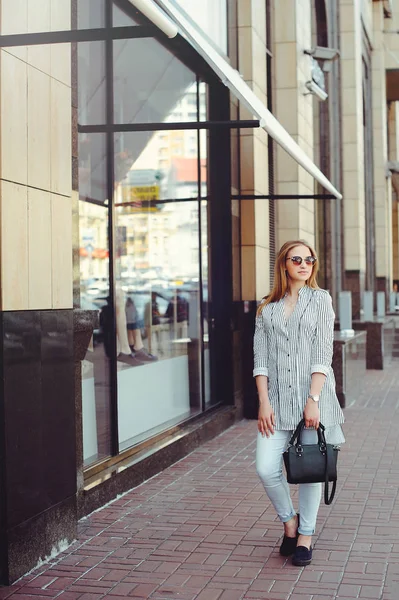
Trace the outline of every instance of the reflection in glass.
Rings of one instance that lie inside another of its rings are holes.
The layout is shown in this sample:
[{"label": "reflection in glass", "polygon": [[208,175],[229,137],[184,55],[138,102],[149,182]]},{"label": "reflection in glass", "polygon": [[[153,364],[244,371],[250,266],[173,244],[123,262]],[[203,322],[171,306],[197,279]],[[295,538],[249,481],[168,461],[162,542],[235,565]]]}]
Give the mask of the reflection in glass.
[{"label": "reflection in glass", "polygon": [[80,140],[79,171],[80,200],[79,205],[80,259],[80,287],[81,291],[80,304],[82,309],[96,311],[98,315],[99,325],[95,330],[85,358],[82,362],[83,449],[85,466],[88,466],[110,455],[111,444],[109,360],[112,344],[112,317],[108,301],[109,289],[108,209],[106,201],[105,175],[102,171],[104,154],[104,137],[100,134],[88,136],[82,134]]},{"label": "reflection in glass", "polygon": [[[196,81],[196,75],[177,59],[174,55],[152,38],[118,40],[114,41],[114,79],[115,101],[115,123],[126,123],[189,122],[197,120]],[[132,57],[145,57],[145,60],[132,60]]]},{"label": "reflection in glass", "polygon": [[[119,134],[115,136],[115,170],[118,174],[115,191],[116,223],[116,261],[115,266],[117,309],[118,367],[118,403],[120,448],[124,449],[155,432],[199,412],[202,405],[201,370],[200,283],[200,254],[198,179],[198,147],[197,132],[190,130]],[[201,160],[201,178],[206,191],[206,159]],[[206,206],[204,215],[206,228]]]},{"label": "reflection in glass", "polygon": [[201,2],[195,2],[192,0],[174,0],[185,12],[185,16],[190,20],[192,24],[201,29],[208,39],[211,44],[224,54],[228,53],[228,40],[227,35],[228,25],[227,20],[228,16],[228,12],[227,8],[228,0],[204,0]]},{"label": "reflection in glass", "polygon": [[105,27],[105,0],[77,0],[78,14],[78,27],[81,29],[100,28]]},{"label": "reflection in glass", "polygon": [[78,121],[80,125],[97,125],[105,123],[106,117],[106,95],[105,72],[105,42],[82,42],[78,44],[78,92],[79,102]]}]

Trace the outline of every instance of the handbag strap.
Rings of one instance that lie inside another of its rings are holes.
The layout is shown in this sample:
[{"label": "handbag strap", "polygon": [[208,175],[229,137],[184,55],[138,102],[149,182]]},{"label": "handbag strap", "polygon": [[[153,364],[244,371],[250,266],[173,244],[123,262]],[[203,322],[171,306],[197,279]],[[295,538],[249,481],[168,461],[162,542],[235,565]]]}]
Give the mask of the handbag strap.
[{"label": "handbag strap", "polygon": [[324,501],[326,505],[330,505],[332,502],[334,498],[336,489],[336,480],[333,481],[333,483],[332,490],[329,498],[329,454],[326,447],[325,456],[326,457],[325,464],[325,476],[324,497]]}]

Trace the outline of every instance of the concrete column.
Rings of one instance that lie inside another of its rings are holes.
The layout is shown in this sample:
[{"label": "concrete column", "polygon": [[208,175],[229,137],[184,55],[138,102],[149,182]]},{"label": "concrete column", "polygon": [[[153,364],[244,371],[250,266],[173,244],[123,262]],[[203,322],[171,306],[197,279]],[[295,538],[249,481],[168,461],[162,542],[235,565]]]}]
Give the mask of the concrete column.
[{"label": "concrete column", "polygon": [[[399,173],[394,173],[391,178],[392,208],[392,278],[394,283],[399,283],[399,215],[398,211],[399,189]],[[399,102],[390,102],[388,106],[388,155],[389,161],[398,162],[399,160]]]},{"label": "concrete column", "polygon": [[[303,52],[312,47],[311,24],[311,0],[279,0],[274,22],[275,40],[274,50],[276,75],[276,117],[312,160],[314,156],[313,115],[313,97],[307,93],[306,84],[311,78],[311,58]],[[313,245],[315,240],[314,223],[315,200],[282,200],[277,203],[277,238],[279,246],[289,239],[305,238]],[[279,194],[302,194],[306,195],[314,193],[314,179],[279,147],[277,151],[277,190]]]},{"label": "concrete column", "polygon": [[[270,280],[269,213],[269,204],[267,200],[243,200],[241,204],[241,218],[242,300],[256,300],[268,293]],[[261,0],[252,0],[238,3],[239,69],[245,80],[263,102],[267,104],[266,65],[266,16],[265,3]],[[268,194],[269,187],[268,174],[268,136],[263,129],[248,130],[243,130],[240,137],[241,157],[241,188],[243,194]],[[254,118],[245,108],[240,106],[240,118]]]},{"label": "concrete column", "polygon": [[[1,229],[0,358],[2,364],[0,422],[0,437],[3,441],[0,459],[0,585],[12,582],[76,536],[77,515],[76,504],[76,448],[73,347],[72,274],[71,59],[70,44],[50,46],[1,49],[0,54],[0,225]],[[0,0],[1,34],[44,32],[71,29],[71,0]]]},{"label": "concrete column", "polygon": [[362,86],[362,26],[360,6],[360,0],[340,0],[341,64],[343,173],[344,247],[345,288],[351,291],[354,304],[354,319],[359,316],[361,294],[364,289],[364,283],[366,262],[365,255],[365,200],[364,177],[363,95]]},{"label": "concrete column", "polygon": [[376,1],[373,5],[373,26],[374,30],[372,60],[372,98],[373,110],[372,114],[373,130],[373,152],[375,215],[375,243],[377,290],[384,291],[388,294],[392,286],[392,205],[391,182],[387,180],[386,169],[388,158],[387,121],[388,119],[387,110],[385,65],[384,28],[384,21],[383,4]]}]

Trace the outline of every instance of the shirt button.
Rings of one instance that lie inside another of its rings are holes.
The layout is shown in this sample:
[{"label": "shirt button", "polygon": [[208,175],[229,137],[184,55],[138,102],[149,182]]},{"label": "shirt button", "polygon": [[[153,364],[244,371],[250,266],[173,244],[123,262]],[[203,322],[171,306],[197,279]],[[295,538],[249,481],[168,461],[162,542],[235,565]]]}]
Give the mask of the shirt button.
[{"label": "shirt button", "polygon": [[289,388],[291,388],[291,385],[289,385]]}]

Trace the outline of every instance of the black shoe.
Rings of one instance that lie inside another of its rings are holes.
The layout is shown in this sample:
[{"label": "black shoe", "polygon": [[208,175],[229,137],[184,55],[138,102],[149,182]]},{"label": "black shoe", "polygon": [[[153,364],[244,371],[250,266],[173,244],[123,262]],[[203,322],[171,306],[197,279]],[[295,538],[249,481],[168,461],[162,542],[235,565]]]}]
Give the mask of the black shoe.
[{"label": "black shoe", "polygon": [[[281,543],[280,550],[280,555],[286,557],[287,557],[291,555],[295,552],[299,533],[298,535],[298,532],[294,538],[284,535],[282,545]],[[297,514],[298,522],[298,528],[299,526],[299,514]]]},{"label": "black shoe", "polygon": [[306,566],[310,564],[312,560],[312,545],[309,549],[304,546],[297,546],[295,550],[294,555],[292,559],[292,564],[296,566]]}]

